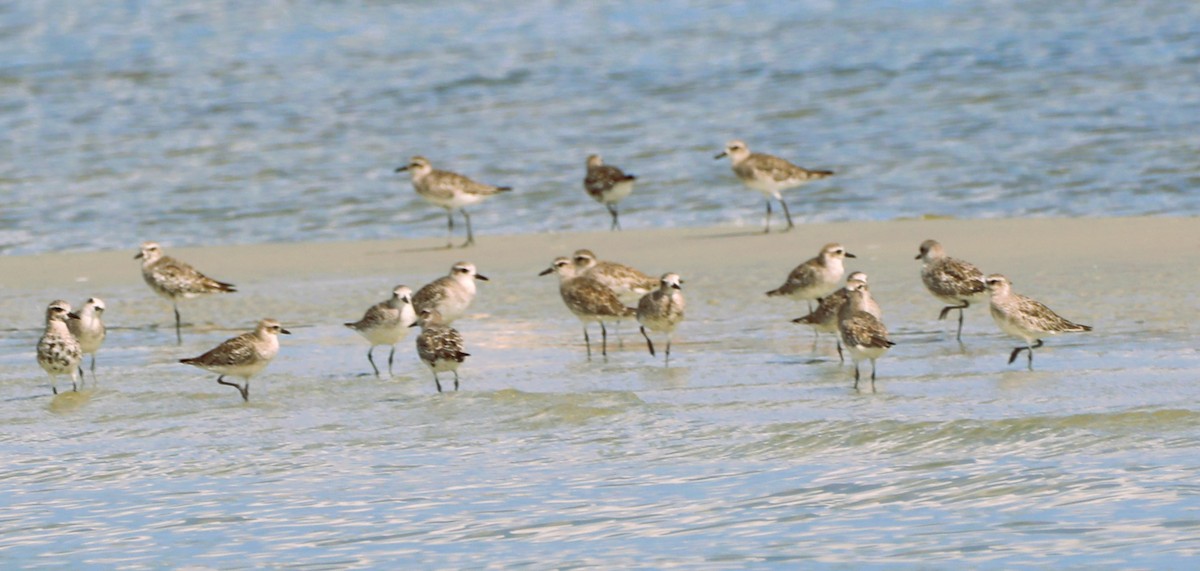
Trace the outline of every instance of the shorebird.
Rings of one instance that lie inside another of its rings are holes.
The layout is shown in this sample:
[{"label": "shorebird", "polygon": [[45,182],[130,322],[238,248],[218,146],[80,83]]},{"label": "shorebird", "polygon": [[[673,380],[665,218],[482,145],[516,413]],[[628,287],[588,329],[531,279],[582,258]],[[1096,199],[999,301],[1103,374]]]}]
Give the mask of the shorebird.
[{"label": "shorebird", "polygon": [[587,329],[588,322],[599,322],[602,333],[602,355],[607,356],[607,337],[606,322],[616,322],[636,316],[636,310],[625,306],[612,290],[593,278],[577,274],[576,268],[571,260],[565,257],[560,257],[555,259],[551,267],[539,273],[540,276],[557,273],[560,281],[559,287],[561,296],[566,306],[582,323],[588,357],[591,357],[590,341]]},{"label": "shorebird", "polygon": [[588,195],[606,207],[610,214],[612,219],[610,230],[620,230],[617,206],[618,202],[630,195],[636,179],[634,175],[624,173],[617,167],[605,165],[601,156],[596,153],[588,157],[586,162],[587,172],[584,181],[584,188]]},{"label": "shorebird", "polygon": [[943,321],[951,310],[957,309],[959,313],[958,326],[956,338],[960,342],[965,310],[972,301],[981,301],[987,297],[983,273],[975,266],[967,262],[947,256],[941,244],[935,240],[930,239],[920,243],[919,252],[915,259],[924,261],[921,272],[922,281],[928,290],[936,299],[950,305],[942,308],[938,319]]},{"label": "shorebird", "polygon": [[1042,303],[1012,291],[1010,282],[1004,275],[992,274],[986,277],[987,290],[990,295],[990,312],[995,322],[1004,333],[1023,340],[1027,345],[1014,348],[1007,363],[1013,363],[1021,351],[1028,351],[1028,368],[1032,371],[1033,349],[1043,346],[1042,336],[1058,334],[1064,332],[1082,332],[1091,331],[1093,327],[1074,323],[1058,315]]},{"label": "shorebird", "polygon": [[867,358],[872,363],[871,384],[872,392],[875,392],[876,360],[896,344],[889,340],[887,328],[878,317],[868,312],[870,294],[866,282],[860,282],[848,287],[847,300],[839,311],[838,320],[838,329],[842,342],[850,353],[855,366],[855,378],[854,389],[858,389],[860,377],[859,362]]},{"label": "shorebird", "polygon": [[55,300],[48,305],[45,316],[45,327],[44,332],[37,345],[37,361],[50,377],[53,394],[57,395],[56,378],[61,375],[71,376],[73,390],[78,390],[77,373],[82,357],[82,353],[79,342],[70,332],[67,324],[68,320],[79,317],[72,313],[70,304],[63,300]]},{"label": "shorebird", "polygon": [[[276,320],[268,318],[259,321],[255,330],[227,340],[199,357],[181,359],[180,363],[191,365],[219,375],[216,383],[237,388],[244,401],[248,401],[250,379],[265,368],[275,357],[279,349],[278,334],[291,334]],[[244,385],[225,381],[225,375],[244,378]]]},{"label": "shorebird", "polygon": [[375,346],[386,345],[391,347],[388,359],[389,375],[392,375],[392,368],[396,344],[407,336],[409,327],[416,323],[417,318],[412,303],[412,290],[405,285],[397,285],[393,290],[390,298],[368,308],[362,318],[356,322],[343,324],[361,335],[371,344],[367,356],[376,376],[381,376],[373,359],[372,353]]},{"label": "shorebird", "polygon": [[461,261],[451,267],[448,275],[437,279],[421,288],[412,299],[414,309],[418,316],[423,309],[436,309],[446,324],[451,323],[463,315],[476,297],[476,280],[491,281],[485,276],[477,273],[475,265],[469,262]]},{"label": "shorebird", "polygon": [[572,258],[577,275],[586,276],[599,282],[610,289],[621,298],[630,301],[638,300],[644,295],[656,290],[659,286],[659,281],[636,269],[616,262],[598,260],[592,251],[585,249],[580,249],[573,253]]},{"label": "shorebird", "polygon": [[511,187],[487,185],[453,172],[433,169],[427,158],[415,156],[410,159],[409,164],[396,168],[395,172],[409,171],[414,188],[418,194],[429,202],[446,210],[448,218],[448,235],[447,248],[452,247],[453,217],[453,210],[461,212],[467,226],[467,240],[460,247],[466,247],[474,243],[470,217],[464,208],[478,203],[500,192],[511,191]]},{"label": "shorebird", "polygon": [[182,344],[180,329],[180,314],[178,308],[178,300],[190,299],[201,295],[222,292],[237,292],[234,285],[214,280],[204,275],[188,264],[163,254],[162,248],[156,242],[144,242],[141,246],[141,252],[134,257],[142,260],[142,272],[143,278],[153,291],[172,302],[174,310],[177,339],[178,344]]},{"label": "shorebird", "polygon": [[780,191],[801,186],[811,181],[826,178],[833,175],[833,171],[823,170],[810,170],[797,166],[782,158],[760,153],[751,153],[745,143],[739,140],[734,140],[727,143],[724,151],[716,155],[716,159],[728,156],[731,161],[732,169],[744,185],[763,194],[766,199],[766,224],[763,233],[770,233],[771,198],[779,201],[787,219],[787,231],[795,227],[787,206]]},{"label": "shorebird", "polygon": [[[822,298],[818,304],[817,308],[805,316],[791,320],[795,323],[810,325],[818,333],[833,333],[836,340],[836,345],[840,363],[844,363],[844,358],[840,335],[838,335],[838,315],[841,308],[847,301],[849,289],[859,283],[867,284],[867,274],[857,271],[852,273],[847,277],[846,286]],[[878,318],[882,318],[881,310],[872,297],[868,296],[863,299],[865,303],[864,310]],[[814,338],[814,351],[816,347],[816,338]]]},{"label": "shorebird", "polygon": [[793,269],[782,286],[765,294],[770,297],[785,296],[798,300],[805,300],[809,302],[808,307],[812,311],[811,300],[818,300],[836,290],[844,274],[843,258],[856,258],[838,243],[830,243],[825,245],[817,256],[806,261]]},{"label": "shorebird", "polygon": [[423,330],[416,341],[419,358],[429,367],[433,374],[437,390],[440,394],[442,390],[438,376],[438,372],[453,372],[455,392],[459,390],[459,376],[456,368],[471,354],[464,352],[464,340],[459,332],[445,323],[437,310],[428,308],[421,311],[417,322]]},{"label": "shorebird", "polygon": [[[94,297],[88,299],[76,314],[77,318],[68,319],[67,323],[69,330],[76,338],[79,343],[82,353],[91,355],[90,369],[93,377],[93,383],[97,383],[95,372],[96,354],[106,338],[106,328],[101,318],[106,306],[103,300]],[[83,382],[84,376],[81,362],[79,368],[80,381]]]},{"label": "shorebird", "polygon": [[685,301],[681,290],[683,282],[679,275],[674,273],[667,273],[661,277],[659,289],[647,294],[640,299],[637,309],[636,318],[640,325],[640,330],[647,342],[649,352],[653,357],[655,353],[654,345],[646,331],[647,327],[652,331],[666,334],[667,338],[665,356],[665,364],[669,363],[670,352],[672,337],[677,326],[684,319]]}]

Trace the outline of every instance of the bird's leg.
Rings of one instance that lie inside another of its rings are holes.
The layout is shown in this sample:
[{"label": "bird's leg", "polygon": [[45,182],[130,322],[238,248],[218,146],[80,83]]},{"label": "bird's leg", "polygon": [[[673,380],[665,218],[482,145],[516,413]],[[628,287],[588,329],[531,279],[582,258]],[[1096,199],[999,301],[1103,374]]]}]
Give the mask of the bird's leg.
[{"label": "bird's leg", "polygon": [[395,345],[392,345],[391,350],[389,354],[388,361],[388,368],[390,377],[394,377],[393,369],[392,365],[393,365],[394,356],[395,352]]},{"label": "bird's leg", "polygon": [[872,393],[876,392],[875,386],[876,372],[876,363],[875,359],[871,359],[872,367],[871,381],[871,385]]},{"label": "bird's leg", "polygon": [[784,231],[788,231],[794,228],[794,224],[790,215],[790,213],[785,201],[780,196],[779,200],[786,217],[787,221],[787,227]]},{"label": "bird's leg", "polygon": [[233,387],[237,389],[245,401],[248,402],[249,382],[247,379],[245,388],[244,387],[235,383],[224,381],[224,375],[220,375],[217,380],[217,383],[223,385]]},{"label": "bird's leg", "polygon": [[612,218],[612,223],[610,227],[610,231],[621,230],[618,214],[617,208],[614,203],[606,203],[606,207],[610,213]]},{"label": "bird's leg", "polygon": [[453,247],[452,240],[452,236],[454,227],[453,220],[453,211],[447,207],[448,225],[447,243],[446,248],[449,249]]},{"label": "bird's leg", "polygon": [[855,365],[855,382],[853,386],[854,390],[858,390],[858,387],[860,378],[858,362],[856,360]]},{"label": "bird's leg", "polygon": [[[98,383],[95,372],[96,356],[93,352],[91,357],[90,370],[93,377],[93,381],[94,385]],[[80,372],[81,376],[82,376],[82,371]]]},{"label": "bird's leg", "polygon": [[471,220],[465,208],[461,208],[460,211],[464,218],[466,224],[467,230],[467,240],[460,246],[464,248],[473,245],[475,242],[473,237],[473,233],[472,229]]},{"label": "bird's leg", "polygon": [[438,378],[436,370],[434,373],[435,383],[437,390],[440,394],[442,391],[442,387],[441,387],[439,379]]},{"label": "bird's leg", "polygon": [[836,340],[837,346],[837,350],[839,357],[839,364],[844,364],[844,358],[842,346],[840,342],[840,336]]},{"label": "bird's leg", "polygon": [[969,307],[969,301],[964,300],[960,300],[962,305],[944,306],[939,314],[939,320],[944,320],[950,311],[955,309],[959,310],[959,318],[958,329],[956,339],[961,342],[961,333],[964,316],[964,310]]},{"label": "bird's leg", "polygon": [[1017,347],[1012,350],[1009,360],[1008,359],[1008,364],[1012,364],[1015,360],[1021,351],[1027,350],[1027,347]]},{"label": "bird's leg", "polygon": [[454,386],[456,393],[459,389],[459,376],[456,369],[455,369],[454,374],[455,379],[454,382]]},{"label": "bird's leg", "polygon": [[1043,347],[1043,341],[1039,338],[1036,343],[1032,345],[1027,348],[1028,352],[1028,370],[1032,371],[1033,349]]},{"label": "bird's leg", "polygon": [[671,343],[671,336],[672,335],[668,334],[665,356],[665,361],[664,366],[668,366],[669,364],[670,353]]},{"label": "bird's leg", "polygon": [[372,355],[374,346],[371,346],[368,351],[368,360],[372,367],[377,378],[380,376],[379,370],[373,360],[373,356]]},{"label": "bird's leg", "polygon": [[181,324],[180,325],[181,319],[180,314],[178,310],[177,303],[173,301],[174,314],[175,318],[175,325],[177,336],[177,344],[180,345],[182,344],[181,331],[180,332]]},{"label": "bird's leg", "polygon": [[649,352],[652,356],[656,356],[655,351],[652,341],[646,332],[644,326],[639,328],[647,342]]},{"label": "bird's leg", "polygon": [[602,333],[602,355],[607,358],[607,350],[606,346],[607,342],[607,333],[605,325],[601,320],[600,325]]},{"label": "bird's leg", "polygon": [[587,349],[587,355],[589,360],[591,359],[590,340],[588,333],[587,326],[586,322],[583,325],[583,329],[585,340],[585,345]]},{"label": "bird's leg", "polygon": [[956,336],[956,340],[961,344],[961,334],[963,325],[964,317],[964,311],[967,306],[969,306],[969,302],[964,302],[964,306],[961,308],[959,308],[959,313],[958,326]]},{"label": "bird's leg", "polygon": [[770,199],[768,198],[766,201],[766,208],[764,233],[769,233],[770,229],[770,221],[772,210]]}]

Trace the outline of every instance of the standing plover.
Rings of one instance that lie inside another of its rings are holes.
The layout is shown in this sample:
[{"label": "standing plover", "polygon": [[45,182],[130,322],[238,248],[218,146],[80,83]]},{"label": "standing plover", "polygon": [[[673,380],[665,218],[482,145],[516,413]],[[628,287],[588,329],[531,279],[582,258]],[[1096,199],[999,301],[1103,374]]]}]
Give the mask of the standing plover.
[{"label": "standing plover", "polygon": [[55,300],[48,305],[45,316],[45,327],[44,332],[37,345],[37,361],[50,377],[53,394],[58,394],[56,380],[59,375],[70,375],[74,391],[78,390],[77,374],[82,355],[79,342],[70,331],[67,324],[68,320],[79,317],[72,313],[70,304],[62,300]]},{"label": "standing plover", "polygon": [[447,247],[452,247],[451,241],[453,230],[453,211],[458,210],[463,215],[467,229],[467,240],[460,246],[464,247],[474,244],[471,222],[465,207],[476,204],[498,193],[512,190],[511,187],[489,185],[477,182],[457,173],[433,169],[427,158],[415,156],[410,159],[409,164],[396,168],[395,172],[409,171],[414,188],[418,194],[429,202],[446,210],[448,218],[448,236]]},{"label": "standing plover", "polygon": [[419,315],[423,309],[436,309],[446,324],[451,323],[463,315],[476,297],[476,280],[490,281],[487,277],[478,273],[473,263],[463,261],[455,264],[447,276],[443,276],[424,286],[413,296],[412,301],[415,312]]},{"label": "standing plover", "polygon": [[941,244],[931,239],[920,243],[919,252],[915,259],[924,261],[921,272],[922,281],[930,293],[941,302],[950,304],[942,309],[939,315],[939,320],[944,320],[950,310],[957,309],[959,313],[958,326],[956,337],[960,342],[964,316],[964,311],[972,301],[981,301],[986,298],[986,289],[983,273],[975,266],[967,262],[947,256]]},{"label": "standing plover", "polygon": [[621,298],[631,302],[640,299],[640,297],[657,289],[660,281],[636,269],[616,262],[598,260],[592,251],[585,249],[581,249],[574,252],[572,258],[577,275],[588,277],[597,281],[609,288]]},{"label": "standing plover", "polygon": [[685,300],[681,290],[683,281],[677,273],[667,273],[661,277],[659,289],[647,294],[640,299],[637,309],[636,318],[640,325],[641,332],[646,339],[650,355],[655,356],[654,346],[646,331],[648,327],[651,331],[665,333],[667,338],[665,356],[665,363],[669,363],[672,337],[677,326],[684,319]]},{"label": "standing plover", "polygon": [[[859,283],[867,283],[867,274],[857,271],[847,276],[846,286],[822,298],[816,309],[804,316],[793,320],[793,322],[812,326],[817,333],[835,333],[837,351],[839,355],[839,362],[845,363],[840,337],[838,333],[838,315],[841,308],[847,301],[849,289]],[[881,310],[872,297],[868,296],[864,298],[864,310],[881,319]],[[816,347],[816,339],[814,339],[814,351]]]},{"label": "standing plover", "polygon": [[541,272],[541,276],[557,272],[560,282],[560,294],[566,306],[582,323],[588,357],[592,356],[587,328],[589,322],[599,322],[602,332],[602,355],[607,356],[607,330],[604,324],[617,322],[636,316],[636,309],[625,306],[611,289],[591,277],[579,275],[572,261],[564,256],[555,259],[551,267]]},{"label": "standing plover", "polygon": [[842,342],[850,353],[855,366],[855,382],[854,387],[857,391],[860,377],[859,364],[863,359],[869,359],[872,365],[871,386],[874,393],[876,374],[876,360],[896,344],[888,339],[888,331],[880,319],[866,310],[869,306],[870,293],[866,282],[859,282],[847,286],[848,292],[846,302],[839,311],[838,328]]},{"label": "standing plover", "polygon": [[587,172],[584,182],[584,188],[588,195],[606,207],[610,214],[612,219],[610,230],[619,230],[620,226],[618,216],[617,203],[629,195],[632,191],[636,179],[634,175],[624,173],[617,167],[605,165],[600,155],[594,154],[588,157],[586,162]]},{"label": "standing plover", "polygon": [[[95,367],[96,359],[96,354],[106,338],[106,328],[101,318],[106,306],[102,299],[92,297],[88,299],[76,314],[77,318],[69,319],[67,323],[70,331],[78,340],[82,353],[91,355],[90,369],[93,377],[93,383],[96,383]],[[83,383],[84,377],[81,362],[79,372],[81,384]]]},{"label": "standing plover", "polygon": [[1014,348],[1008,361],[1009,364],[1013,363],[1021,351],[1028,351],[1028,368],[1032,371],[1033,349],[1042,347],[1043,342],[1039,337],[1066,332],[1084,332],[1093,330],[1091,326],[1077,324],[1063,318],[1038,301],[1013,292],[1011,288],[1011,283],[1004,275],[993,274],[986,277],[986,284],[990,297],[990,312],[995,322],[1004,333],[1023,340],[1027,346]]},{"label": "standing plover", "polygon": [[371,354],[375,346],[386,345],[391,347],[388,359],[389,375],[392,375],[392,368],[396,344],[407,336],[409,327],[415,323],[417,318],[412,303],[412,290],[403,284],[394,287],[391,298],[370,307],[359,321],[343,324],[361,335],[371,344],[367,356],[376,376],[381,376]]},{"label": "standing plover", "polygon": [[767,292],[767,296],[786,296],[798,300],[809,301],[808,308],[812,311],[811,301],[819,299],[836,290],[844,274],[843,258],[856,258],[838,243],[830,243],[825,245],[817,256],[804,262],[792,270],[784,284],[778,288]]},{"label": "standing plover", "polygon": [[[273,360],[279,349],[278,334],[291,334],[276,320],[268,318],[259,321],[255,330],[227,340],[199,357],[180,359],[181,363],[191,365],[219,375],[217,383],[238,389],[244,401],[248,401],[250,378],[260,372]],[[225,376],[242,377],[245,385],[224,381]]]},{"label": "standing plover", "polygon": [[811,181],[826,178],[833,175],[833,171],[823,170],[809,170],[795,165],[782,158],[760,153],[751,153],[745,143],[739,140],[734,140],[727,143],[724,151],[714,157],[718,159],[726,156],[730,158],[733,171],[744,185],[763,194],[766,198],[766,225],[763,233],[768,233],[770,228],[771,198],[779,201],[787,219],[787,231],[794,227],[787,205],[782,196],[781,191],[801,186]]},{"label": "standing plover", "polygon": [[426,308],[420,312],[418,323],[423,330],[416,340],[416,345],[419,357],[433,373],[437,390],[440,394],[442,390],[438,376],[439,372],[453,372],[455,391],[459,390],[459,376],[456,368],[471,354],[464,352],[464,340],[459,332],[443,322],[438,310]]},{"label": "standing plover", "polygon": [[200,295],[221,292],[236,292],[234,285],[217,281],[204,275],[186,263],[164,255],[161,246],[154,242],[144,242],[141,246],[141,252],[134,257],[142,260],[142,272],[143,278],[153,291],[172,302],[174,310],[177,341],[181,345],[179,300],[193,298]]}]

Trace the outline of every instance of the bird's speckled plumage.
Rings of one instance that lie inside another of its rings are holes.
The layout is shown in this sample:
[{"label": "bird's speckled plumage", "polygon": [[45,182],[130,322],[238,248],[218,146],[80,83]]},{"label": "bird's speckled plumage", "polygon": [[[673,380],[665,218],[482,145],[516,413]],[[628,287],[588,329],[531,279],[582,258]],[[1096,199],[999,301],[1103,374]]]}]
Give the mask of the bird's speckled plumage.
[{"label": "bird's speckled plumage", "polygon": [[[106,338],[106,328],[101,318],[107,306],[101,299],[92,297],[88,299],[75,314],[76,318],[69,319],[67,323],[70,331],[77,339],[83,354],[92,356],[90,368],[95,382],[95,368],[96,354]],[[80,374],[80,381],[85,380],[81,369]]]},{"label": "bird's speckled plumage", "polygon": [[[867,275],[862,272],[853,272],[847,278],[847,285],[822,298],[817,307],[807,315],[794,319],[793,322],[812,326],[819,333],[833,333],[838,331],[837,324],[838,315],[841,308],[847,301],[849,288],[858,283],[867,283]],[[867,298],[867,306],[863,309],[878,318],[882,318],[881,310],[873,298]]]},{"label": "bird's speckled plumage", "polygon": [[362,335],[371,345],[368,352],[368,359],[378,377],[379,371],[373,360],[372,354],[374,347],[384,345],[391,346],[388,362],[390,374],[394,357],[395,345],[406,337],[410,328],[418,319],[412,303],[413,294],[411,289],[403,285],[396,285],[390,298],[368,308],[361,319],[344,325]]},{"label": "bird's speckled plumage", "polygon": [[729,157],[731,161],[731,168],[742,183],[747,187],[763,194],[766,199],[766,212],[764,232],[770,232],[771,198],[779,201],[787,220],[786,232],[795,226],[781,191],[801,186],[811,181],[832,176],[834,172],[826,170],[810,170],[795,165],[783,159],[769,155],[750,152],[746,144],[738,139],[727,143],[724,150],[716,158]]},{"label": "bird's speckled plumage", "polygon": [[153,242],[144,242],[141,247],[141,251],[135,258],[142,260],[142,272],[144,281],[159,295],[172,301],[192,298],[206,294],[236,292],[236,286],[209,278],[190,265],[164,254],[160,245]]},{"label": "bird's speckled plumage", "polygon": [[53,394],[57,394],[56,380],[58,376],[66,375],[71,377],[73,388],[77,388],[77,373],[82,356],[82,352],[79,342],[70,331],[67,323],[69,319],[76,317],[71,311],[71,305],[63,300],[55,300],[48,305],[45,316],[45,328],[37,346],[37,361],[50,377]]},{"label": "bird's speckled plumage", "polygon": [[588,157],[586,163],[587,171],[583,184],[588,195],[598,202],[605,205],[609,211],[612,218],[611,230],[615,230],[620,228],[616,204],[631,194],[636,179],[634,175],[625,173],[616,167],[604,164],[603,160],[599,154],[593,154]]},{"label": "bird's speckled plumage", "polygon": [[420,360],[428,366],[433,373],[438,392],[442,392],[438,372],[453,372],[455,377],[455,391],[459,388],[458,366],[471,354],[465,352],[464,339],[459,332],[445,323],[439,313],[433,309],[425,309],[420,312],[418,322],[422,330],[415,343]]},{"label": "bird's speckled plumage", "polygon": [[921,272],[922,280],[928,291],[937,299],[949,305],[941,310],[938,319],[944,319],[950,310],[959,309],[959,321],[956,337],[960,342],[965,309],[970,306],[971,302],[982,301],[987,295],[983,274],[979,269],[970,263],[947,256],[941,244],[935,240],[930,239],[923,242],[919,247],[919,252],[915,259],[924,261]]},{"label": "bird's speckled plumage", "polygon": [[632,301],[657,289],[660,281],[634,268],[615,262],[598,260],[592,251],[585,249],[581,249],[574,252],[572,259],[575,266],[576,275],[590,278],[609,288],[620,298]]},{"label": "bird's speckled plumage", "polygon": [[1074,323],[1060,316],[1042,303],[1012,291],[1011,282],[1002,274],[993,274],[986,277],[986,283],[990,298],[990,312],[996,324],[1004,333],[1025,341],[1026,346],[1015,348],[1010,355],[1009,364],[1013,362],[1022,350],[1028,350],[1028,366],[1031,371],[1033,350],[1043,344],[1040,338],[1044,336],[1067,332],[1082,332],[1091,331],[1093,327]]},{"label": "bird's speckled plumage", "polygon": [[445,323],[451,323],[463,315],[474,300],[476,293],[476,280],[489,281],[486,276],[478,274],[475,265],[469,262],[461,261],[452,266],[448,275],[437,279],[421,288],[413,297],[412,304],[418,316],[423,309],[434,309],[440,314]]},{"label": "bird's speckled plumage", "polygon": [[501,192],[511,191],[511,187],[489,185],[475,181],[465,176],[453,172],[434,169],[429,160],[421,156],[413,156],[407,164],[397,168],[396,172],[409,171],[414,190],[424,199],[435,205],[446,209],[448,217],[448,230],[453,231],[453,210],[459,210],[463,214],[467,227],[468,236],[464,247],[474,243],[470,219],[464,207],[476,204]]},{"label": "bird's speckled plumage", "polygon": [[825,245],[817,256],[806,261],[792,270],[783,285],[776,289],[767,292],[767,296],[787,296],[797,300],[816,300],[835,291],[845,272],[842,260],[847,257],[854,258],[854,255],[846,251],[844,247],[836,243],[831,243]]},{"label": "bird's speckled plumage", "polygon": [[847,286],[847,301],[839,311],[838,328],[842,343],[850,353],[855,365],[855,381],[854,388],[858,388],[859,376],[859,363],[864,359],[870,360],[872,365],[871,381],[873,391],[876,374],[876,360],[896,344],[889,340],[887,328],[880,319],[866,310],[871,305],[869,289],[865,282],[857,282]]},{"label": "bird's speckled plumage", "polygon": [[583,322],[585,341],[590,356],[590,341],[587,331],[587,324],[591,322],[599,322],[602,332],[602,354],[606,355],[606,340],[607,334],[605,323],[613,323],[636,316],[635,308],[626,307],[611,289],[590,276],[580,274],[571,259],[564,257],[557,257],[550,267],[543,271],[539,275],[557,274],[560,281],[559,285],[560,295],[568,309]]},{"label": "bird's speckled plumage", "polygon": [[[181,359],[181,363],[191,365],[220,375],[217,382],[224,385],[233,386],[241,392],[243,399],[248,401],[249,379],[261,371],[276,357],[279,347],[278,334],[290,334],[278,321],[269,318],[259,321],[254,331],[242,334],[224,341],[216,347],[197,357]],[[223,376],[238,376],[245,380],[245,385],[241,386],[223,381]]]},{"label": "bird's speckled plumage", "polygon": [[646,328],[653,332],[665,333],[667,337],[666,358],[669,361],[672,338],[676,328],[683,320],[686,305],[682,290],[683,279],[676,273],[668,273],[661,276],[659,289],[642,296],[637,307],[636,317],[641,327],[641,332],[646,339],[650,355],[656,354]]}]

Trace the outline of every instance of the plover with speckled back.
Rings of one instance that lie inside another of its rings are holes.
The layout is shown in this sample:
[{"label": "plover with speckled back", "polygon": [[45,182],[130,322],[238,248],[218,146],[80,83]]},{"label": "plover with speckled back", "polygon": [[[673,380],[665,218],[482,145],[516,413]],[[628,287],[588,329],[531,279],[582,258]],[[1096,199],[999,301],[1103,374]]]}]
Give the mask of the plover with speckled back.
[{"label": "plover with speckled back", "polygon": [[882,320],[867,311],[870,306],[870,294],[866,282],[858,282],[847,286],[847,301],[839,311],[838,328],[842,343],[850,353],[855,367],[855,382],[853,388],[857,390],[860,378],[859,363],[865,359],[872,363],[871,388],[875,392],[876,360],[896,344],[890,340],[887,329]]},{"label": "plover with speckled back", "polygon": [[795,165],[784,159],[770,155],[759,153],[751,153],[745,143],[739,140],[734,140],[727,143],[724,151],[714,158],[730,157],[733,171],[744,185],[763,194],[766,199],[766,220],[764,233],[770,233],[771,198],[779,201],[787,220],[787,231],[795,226],[781,191],[798,187],[812,181],[830,177],[835,173],[828,170],[811,170]]},{"label": "plover with speckled back", "polygon": [[448,219],[448,233],[447,248],[452,247],[453,221],[453,211],[458,210],[463,216],[467,229],[467,239],[460,247],[466,247],[474,244],[473,234],[470,217],[465,208],[478,203],[501,192],[512,191],[511,187],[490,185],[477,182],[465,176],[453,172],[434,169],[428,159],[420,156],[415,156],[410,159],[409,164],[396,168],[396,172],[409,171],[414,188],[418,194],[429,202],[446,210]]},{"label": "plover with speckled back", "polygon": [[[107,306],[101,299],[93,297],[88,299],[75,314],[77,318],[69,319],[67,323],[69,329],[79,342],[82,354],[91,356],[90,370],[93,378],[93,383],[97,383],[95,371],[96,354],[106,338],[106,328],[101,318]],[[79,373],[81,385],[83,384],[84,376],[81,362]]]},{"label": "plover with speckled back", "polygon": [[993,274],[986,277],[986,284],[990,299],[990,312],[995,322],[1004,333],[1023,340],[1027,345],[1012,349],[1008,363],[1013,363],[1021,351],[1027,351],[1028,369],[1032,371],[1033,350],[1044,345],[1041,337],[1066,332],[1082,332],[1091,331],[1093,327],[1075,323],[1063,318],[1038,301],[1012,291],[1011,283],[1004,275]]},{"label": "plover with speckled back", "polygon": [[437,310],[425,308],[421,312],[417,322],[423,330],[415,342],[420,360],[428,366],[434,375],[437,392],[442,393],[438,372],[452,372],[454,376],[454,390],[459,391],[459,376],[457,372],[458,367],[470,354],[465,352],[464,340],[459,332],[445,323]]},{"label": "plover with speckled back", "polygon": [[[258,322],[255,330],[224,341],[220,345],[197,357],[181,359],[180,363],[191,365],[219,375],[216,383],[237,388],[244,401],[248,401],[250,379],[264,369],[277,355],[279,348],[278,334],[290,334],[277,320],[267,318]],[[244,378],[244,385],[225,381],[225,375]]]},{"label": "plover with speckled back", "polygon": [[811,301],[819,299],[835,291],[845,272],[843,262],[844,258],[856,258],[854,254],[849,253],[841,244],[829,243],[824,246],[817,256],[806,261],[792,270],[783,285],[766,293],[768,297],[785,296],[797,300],[809,301],[809,310],[812,311]]},{"label": "plover with speckled back", "polygon": [[550,267],[540,273],[541,277],[556,272],[560,281],[559,287],[561,296],[565,305],[582,323],[588,357],[591,358],[590,340],[586,326],[592,322],[599,323],[602,333],[602,355],[607,356],[607,334],[606,323],[614,323],[636,316],[636,309],[625,306],[611,289],[591,277],[577,274],[577,270],[571,259],[564,257],[557,257]]},{"label": "plover with speckled back", "polygon": [[415,312],[419,315],[423,309],[434,309],[438,311],[443,321],[448,324],[463,316],[476,296],[476,280],[490,281],[487,277],[478,273],[474,264],[461,260],[453,266],[447,276],[443,276],[424,286],[414,295],[412,300]]},{"label": "plover with speckled back", "polygon": [[[838,315],[842,306],[847,302],[849,289],[859,283],[867,283],[867,274],[857,271],[847,276],[846,286],[822,298],[815,309],[807,315],[791,320],[795,323],[809,325],[818,333],[835,333],[837,351],[839,356],[839,362],[844,363],[844,358],[840,335],[838,335]],[[866,304],[864,310],[882,319],[881,310],[873,298],[868,297],[864,300]],[[816,347],[816,338],[814,338],[814,351]]]},{"label": "plover with speckled back", "polygon": [[142,274],[144,280],[154,292],[172,302],[174,310],[177,341],[181,345],[179,301],[213,293],[226,293],[237,292],[234,285],[215,280],[204,275],[188,264],[165,255],[160,245],[154,242],[144,242],[139,253],[134,259],[142,259]]},{"label": "plover with speckled back", "polygon": [[79,342],[70,331],[67,323],[69,319],[79,318],[72,313],[70,304],[63,300],[55,300],[48,305],[45,315],[45,326],[43,334],[39,340],[36,351],[37,361],[50,377],[53,394],[58,394],[56,383],[57,376],[70,376],[74,390],[78,390],[77,373],[82,357],[82,353]]},{"label": "plover with speckled back", "polygon": [[659,285],[659,280],[629,266],[615,262],[604,260],[598,260],[596,256],[591,250],[581,249],[573,253],[572,258],[577,275],[588,277],[597,281],[609,288],[619,297],[626,301],[635,302],[644,295],[656,290]]},{"label": "plover with speckled back", "polygon": [[625,173],[615,166],[605,165],[601,156],[596,153],[588,157],[586,162],[587,172],[583,184],[585,190],[589,196],[606,207],[612,218],[610,230],[620,230],[617,204],[631,194],[636,179],[634,175]]},{"label": "plover with speckled back", "polygon": [[983,273],[973,264],[947,256],[941,244],[935,240],[930,239],[921,243],[916,259],[924,261],[921,272],[922,280],[927,289],[936,299],[950,305],[942,308],[938,320],[944,320],[950,310],[958,309],[959,314],[956,338],[960,343],[965,310],[972,301],[981,301],[988,298]]},{"label": "plover with speckled back", "polygon": [[665,364],[669,364],[672,338],[678,324],[682,322],[686,305],[682,290],[683,279],[676,273],[667,273],[660,278],[660,288],[641,297],[637,309],[636,318],[640,325],[640,330],[647,342],[648,349],[651,355],[655,355],[654,346],[646,330],[666,334]]},{"label": "plover with speckled back", "polygon": [[391,376],[396,345],[407,336],[409,328],[418,320],[412,302],[413,291],[405,285],[397,285],[393,290],[390,298],[368,308],[360,320],[343,325],[357,332],[371,344],[367,356],[377,378],[381,375],[373,359],[372,353],[375,346],[386,345],[391,347],[388,358],[388,371]]}]

